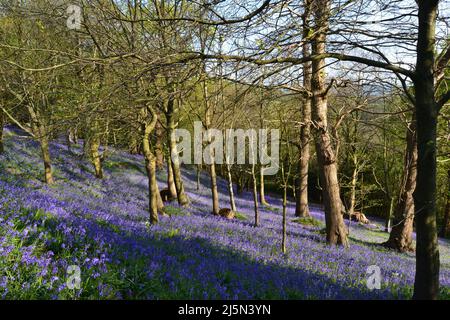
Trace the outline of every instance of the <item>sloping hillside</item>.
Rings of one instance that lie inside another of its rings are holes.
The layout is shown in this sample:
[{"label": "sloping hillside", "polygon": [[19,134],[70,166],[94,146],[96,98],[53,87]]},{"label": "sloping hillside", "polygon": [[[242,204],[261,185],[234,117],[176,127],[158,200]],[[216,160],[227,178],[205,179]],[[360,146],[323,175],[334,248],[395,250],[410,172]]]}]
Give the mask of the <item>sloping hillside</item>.
[{"label": "sloping hillside", "polygon": [[[319,221],[311,225],[294,222],[293,204],[289,203],[287,254],[281,253],[281,199],[267,197],[271,206],[261,208],[261,227],[255,228],[252,223],[253,211],[251,193],[240,195],[237,200],[239,219],[231,221],[211,215],[207,175],[202,176],[202,188],[197,192],[195,172],[186,170],[182,173],[191,203],[190,208],[180,208],[173,202],[166,207],[170,216],[162,217],[158,226],[149,226],[147,222],[147,182],[141,157],[114,150],[105,163],[106,178],[102,180],[95,179],[90,165],[78,155],[79,146],[72,155],[63,144],[52,143],[51,152],[55,168],[56,185],[49,187],[41,182],[39,147],[33,140],[9,129],[6,135],[6,153],[0,157],[0,298],[67,298],[206,299],[305,298],[346,299],[357,298],[368,299],[405,298],[411,295],[414,276],[415,262],[413,254],[399,254],[375,245],[388,238],[379,225],[363,226],[352,223],[350,236],[352,250],[327,246],[321,231],[323,227],[323,213],[319,207],[312,208],[312,216]],[[448,297],[450,283],[450,244],[441,239],[441,284]],[[367,269],[371,265],[380,266],[382,274],[382,289],[369,291],[366,285]],[[81,273],[81,290],[67,288],[67,268],[72,265],[79,266]],[[225,181],[219,181],[219,188],[222,207],[228,207]],[[164,187],[165,173],[159,172],[160,187]]]}]

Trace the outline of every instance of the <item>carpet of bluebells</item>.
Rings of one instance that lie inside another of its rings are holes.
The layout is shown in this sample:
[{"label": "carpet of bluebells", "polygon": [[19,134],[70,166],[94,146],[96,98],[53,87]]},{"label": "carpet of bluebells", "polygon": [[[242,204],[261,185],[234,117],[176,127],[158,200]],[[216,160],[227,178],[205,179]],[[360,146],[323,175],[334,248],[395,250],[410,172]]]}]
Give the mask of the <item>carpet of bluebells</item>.
[{"label": "carpet of bluebells", "polygon": [[[149,226],[147,208],[147,183],[142,157],[113,150],[105,162],[106,179],[102,180],[95,179],[90,164],[80,156],[81,148],[77,145],[70,153],[65,145],[54,142],[51,146],[57,184],[49,187],[42,182],[42,166],[38,144],[15,129],[9,127],[6,132],[6,153],[0,156],[0,297],[4,299],[394,299],[411,297],[414,277],[415,261],[413,254],[399,254],[379,246],[388,236],[382,229],[379,221],[365,227],[352,222],[350,226],[351,249],[329,246],[325,244],[323,211],[318,206],[311,208],[314,223],[299,223],[293,218],[294,205],[290,202],[288,208],[288,250],[284,255],[281,251],[281,202],[277,196],[268,196],[269,206],[261,208],[261,227],[255,228],[252,223],[253,209],[251,193],[240,194],[237,199],[238,219],[231,221],[211,215],[210,198],[207,175],[202,175],[200,191],[196,186],[195,170],[184,169],[183,174],[186,188],[192,204],[187,208],[180,208],[175,202],[166,206],[168,216],[163,216],[157,226]],[[442,298],[448,299],[450,290],[450,242],[440,239]],[[381,289],[369,290],[367,286],[367,268],[372,265],[380,266],[382,278]],[[73,288],[68,284],[68,266],[79,266],[81,273],[81,289]],[[221,207],[229,207],[225,181],[219,181]],[[165,172],[159,172],[160,187],[164,188]]]}]

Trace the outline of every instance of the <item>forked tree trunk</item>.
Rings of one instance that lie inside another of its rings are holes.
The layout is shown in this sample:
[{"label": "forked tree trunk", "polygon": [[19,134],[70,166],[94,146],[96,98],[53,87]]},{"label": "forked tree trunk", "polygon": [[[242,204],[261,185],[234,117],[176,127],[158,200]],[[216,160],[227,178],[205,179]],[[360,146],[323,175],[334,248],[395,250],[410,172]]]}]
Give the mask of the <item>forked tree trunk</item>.
[{"label": "forked tree trunk", "polygon": [[[336,159],[330,135],[328,130],[327,115],[328,110],[327,105],[327,92],[325,70],[325,59],[315,59],[312,63],[312,119],[314,123],[316,149],[322,184],[323,192],[323,198],[325,213],[327,239],[327,243],[348,246],[347,234],[347,230],[343,221],[342,208],[338,178],[337,173],[337,166]],[[330,4],[329,0],[318,0],[313,3],[313,11],[316,24],[315,36],[313,37],[312,50],[312,55],[321,55],[325,53],[325,48],[326,34],[328,27],[328,19],[330,12]]]},{"label": "forked tree trunk", "polygon": [[28,106],[29,116],[30,114],[32,124],[32,128],[33,132],[37,137],[39,141],[41,149],[42,157],[44,165],[44,173],[45,183],[49,184],[53,184],[54,182],[52,170],[51,158],[49,150],[49,139],[48,135],[47,128],[40,117],[39,112],[34,110],[32,106]]},{"label": "forked tree trunk", "polygon": [[417,47],[417,57],[414,84],[416,103],[418,159],[417,170],[417,185],[414,194],[414,200],[416,211],[416,231],[417,235],[416,248],[416,269],[414,291],[413,298],[418,299],[437,299],[439,294],[439,276],[440,264],[437,234],[436,179],[437,172],[436,153],[437,121],[438,109],[435,97],[434,69],[435,57],[435,30],[438,4],[438,0],[418,0],[419,9],[418,13],[419,25]]},{"label": "forked tree trunk", "polygon": [[401,252],[411,251],[413,250],[412,237],[413,231],[414,213],[415,209],[413,195],[416,186],[417,172],[417,147],[416,132],[415,115],[413,118],[407,129],[407,145],[404,164],[403,184],[399,200],[393,222],[393,224],[389,239],[385,244],[385,246],[392,248]]},{"label": "forked tree trunk", "polygon": [[[311,89],[312,65],[311,62],[305,62],[303,65],[303,86],[306,91],[303,101],[302,110],[302,121],[300,132],[301,146],[298,164],[298,177],[296,189],[296,201],[295,216],[300,217],[309,217],[310,215],[308,203],[308,177],[310,153],[311,109],[311,97],[310,93]],[[310,34],[309,20],[310,12],[310,0],[305,0],[305,11],[302,18],[303,28],[303,39],[307,39]],[[304,41],[302,46],[303,56],[308,56],[310,53],[310,45],[308,41]]]}]

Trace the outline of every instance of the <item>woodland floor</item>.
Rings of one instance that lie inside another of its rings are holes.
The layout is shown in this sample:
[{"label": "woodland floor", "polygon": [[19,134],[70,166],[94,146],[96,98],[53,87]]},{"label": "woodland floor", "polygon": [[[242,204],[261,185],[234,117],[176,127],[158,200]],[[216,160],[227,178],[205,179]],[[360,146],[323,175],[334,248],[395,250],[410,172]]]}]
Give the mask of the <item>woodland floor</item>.
[{"label": "woodland floor", "polygon": [[[57,183],[50,187],[41,182],[42,168],[39,145],[21,133],[10,128],[6,130],[6,153],[0,156],[0,297],[11,299],[39,298],[44,299],[274,299],[382,299],[409,298],[412,293],[415,265],[414,254],[400,254],[378,246],[389,237],[383,230],[381,220],[368,225],[362,225],[352,222],[350,228],[350,249],[332,247],[325,244],[323,212],[319,206],[311,206],[313,220],[300,223],[294,221],[294,204],[289,201],[287,253],[281,253],[281,199],[276,196],[267,196],[270,206],[260,208],[261,227],[253,227],[253,208],[252,195],[248,192],[237,196],[238,219],[231,221],[211,215],[209,181],[207,173],[201,175],[201,190],[196,190],[196,170],[183,169],[183,176],[186,189],[191,201],[190,208],[181,208],[175,203],[167,204],[168,217],[163,217],[157,226],[148,226],[147,197],[147,182],[142,157],[113,150],[104,164],[106,176],[104,180],[95,180],[90,163],[80,157],[81,147],[76,145],[71,154],[63,144],[53,143],[51,149]],[[442,299],[450,299],[450,241],[440,239]],[[366,285],[367,268],[372,265],[380,266],[382,275],[382,287],[378,290],[369,290]],[[67,284],[67,268],[72,265],[80,266],[81,273],[81,289],[68,289]],[[219,184],[221,207],[229,207],[226,182],[220,179]],[[165,172],[159,172],[160,187],[164,188]]]}]

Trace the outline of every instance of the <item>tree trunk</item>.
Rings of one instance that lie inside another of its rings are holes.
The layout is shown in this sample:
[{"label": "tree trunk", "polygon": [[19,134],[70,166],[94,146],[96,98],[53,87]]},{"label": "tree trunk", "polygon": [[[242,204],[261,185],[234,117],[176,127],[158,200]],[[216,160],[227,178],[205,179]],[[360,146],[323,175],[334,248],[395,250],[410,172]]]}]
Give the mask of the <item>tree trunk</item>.
[{"label": "tree trunk", "polygon": [[235,213],[236,211],[236,206],[235,202],[233,186],[233,182],[231,172],[231,168],[229,164],[226,164],[227,177],[228,181],[228,187],[230,202],[231,208]]},{"label": "tree trunk", "polygon": [[261,166],[260,171],[260,203],[265,206],[269,205],[268,204],[265,197],[265,190],[264,173],[264,168],[265,167]]},{"label": "tree trunk", "polygon": [[285,253],[286,253],[286,240],[287,236],[286,233],[287,225],[286,221],[287,209],[287,184],[286,181],[283,190],[283,194],[282,213],[282,252]]},{"label": "tree trunk", "polygon": [[258,227],[259,225],[259,216],[258,199],[257,182],[255,170],[255,166],[253,163],[252,168],[252,174],[253,186],[253,190],[254,210],[254,223],[255,227]]},{"label": "tree trunk", "polygon": [[185,192],[183,182],[181,176],[181,172],[178,154],[177,146],[174,133],[175,127],[171,112],[166,113],[167,123],[167,127],[168,141],[170,153],[171,164],[173,172],[175,185],[176,189],[178,203],[182,206],[185,206],[189,204],[189,200]]},{"label": "tree trunk", "polygon": [[90,155],[91,160],[94,167],[95,173],[96,178],[101,179],[103,179],[103,175],[102,160],[99,150],[100,146],[100,138],[97,133],[94,133],[89,143]]},{"label": "tree trunk", "polygon": [[156,125],[155,131],[156,135],[155,151],[156,157],[156,164],[157,170],[161,170],[164,168],[164,164],[163,143],[163,133],[164,135],[163,129],[159,121]]},{"label": "tree trunk", "polygon": [[356,190],[358,174],[358,161],[357,156],[355,153],[353,156],[353,170],[352,175],[351,186],[350,203],[348,212],[350,221],[355,211],[356,201]]},{"label": "tree trunk", "polygon": [[[152,152],[150,146],[150,135],[153,130],[156,123],[156,115],[154,112],[152,115],[152,121],[143,123],[143,128],[142,145],[144,156],[146,169],[148,180],[149,200],[149,204],[150,224],[157,224],[159,220],[158,213],[158,209],[161,205],[158,198],[159,190],[156,178],[156,156]],[[142,111],[142,114],[146,116],[147,115],[146,111]]]},{"label": "tree trunk", "polygon": [[447,182],[448,180],[447,187],[447,200],[445,209],[443,225],[441,231],[441,236],[446,238],[450,238],[450,168],[447,172],[448,177]]},{"label": "tree trunk", "polygon": [[43,159],[44,164],[45,176],[45,182],[48,184],[53,184],[54,182],[52,171],[51,156],[50,158],[49,145],[48,138],[45,134],[40,137],[40,142]]},{"label": "tree trunk", "polygon": [[[312,119],[314,123],[316,149],[322,184],[326,224],[327,242],[330,244],[336,244],[348,246],[347,234],[347,230],[341,213],[342,209],[342,204],[340,196],[340,191],[337,173],[337,166],[336,159],[330,135],[328,130],[327,115],[327,89],[325,83],[325,59],[315,59],[312,63]],[[317,28],[312,44],[312,55],[323,55],[325,51],[326,34],[328,27],[328,19],[330,8],[330,4],[328,0],[320,0],[313,3],[314,14]]]},{"label": "tree trunk", "polygon": [[414,299],[437,299],[439,292],[439,272],[440,266],[437,236],[436,177],[436,145],[438,108],[435,99],[435,89],[433,72],[435,59],[435,30],[438,2],[437,0],[418,0],[419,12],[418,11],[419,25],[417,47],[417,58],[414,84],[416,103],[417,129],[418,158],[417,171],[417,185],[414,194],[414,200],[416,211],[416,231],[417,235],[416,254],[416,268],[414,294]]},{"label": "tree trunk", "polygon": [[[301,147],[299,156],[298,169],[298,178],[296,194],[296,203],[295,216],[300,217],[310,217],[308,202],[308,177],[310,153],[311,109],[311,92],[312,66],[311,62],[305,62],[303,65],[303,86],[306,91],[303,101],[302,110],[302,122],[300,130]],[[303,28],[303,39],[308,39],[311,30],[309,26],[310,4],[310,0],[305,0],[305,11],[302,18]],[[302,46],[303,56],[309,56],[311,49],[308,41],[304,41]]]},{"label": "tree trunk", "polygon": [[0,153],[1,155],[4,151],[4,143],[3,139],[4,125],[4,114],[2,110],[0,110]]},{"label": "tree trunk", "polygon": [[167,183],[168,189],[170,193],[171,198],[173,199],[177,198],[176,186],[175,185],[173,171],[171,164],[171,161],[169,156],[167,159],[167,170],[168,176]]},{"label": "tree trunk", "polygon": [[413,247],[412,241],[414,214],[415,209],[414,204],[413,194],[416,187],[417,171],[417,148],[416,131],[415,116],[414,116],[407,130],[407,144],[404,167],[404,182],[402,188],[393,223],[393,226],[388,240],[385,244],[386,246],[397,250],[401,252],[412,251]]},{"label": "tree trunk", "polygon": [[[214,215],[218,215],[220,210],[219,205],[219,200],[218,196],[217,183],[216,166],[213,161],[210,166],[210,172],[211,188],[213,209],[212,212]],[[212,162],[213,160],[214,162],[214,157],[212,156]]]}]

